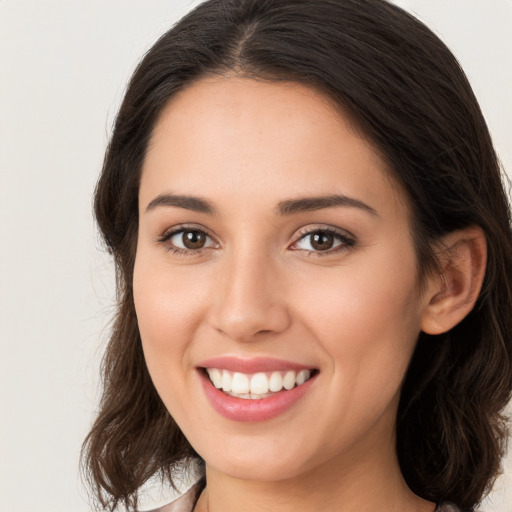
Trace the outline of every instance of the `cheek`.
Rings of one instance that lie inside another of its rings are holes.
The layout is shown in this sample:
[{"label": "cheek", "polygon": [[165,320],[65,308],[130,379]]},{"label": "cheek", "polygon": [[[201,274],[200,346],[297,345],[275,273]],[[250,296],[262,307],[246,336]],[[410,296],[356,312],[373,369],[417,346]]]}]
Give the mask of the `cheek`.
[{"label": "cheek", "polygon": [[[174,395],[178,396],[185,383],[183,379],[184,371],[191,366],[187,350],[191,343],[197,326],[198,312],[201,302],[200,294],[194,276],[181,272],[173,272],[163,263],[155,262],[155,258],[148,258],[142,250],[137,256],[134,269],[133,288],[135,308],[144,353],[149,372],[157,390],[168,407]],[[172,389],[173,393],[168,392]]]},{"label": "cheek", "polygon": [[204,278],[196,269],[173,267],[148,254],[143,248],[137,254],[135,264],[133,281],[135,308],[143,342],[154,343],[160,341],[175,348],[187,340],[182,334],[193,330],[205,299],[203,286]]},{"label": "cheek", "polygon": [[[341,387],[353,387],[353,392],[346,395],[359,399],[365,389],[385,392],[389,396],[394,394],[400,386],[414,349],[421,325],[421,304],[418,298],[415,276],[415,260],[413,256],[401,259],[399,266],[395,258],[390,254],[370,264],[359,267],[355,265],[349,269],[340,268],[338,274],[324,280],[319,276],[302,282],[301,289],[296,290],[297,296],[306,298],[301,305],[301,314],[311,331],[330,357],[333,374]],[[309,286],[309,282],[315,282],[315,287]]]}]

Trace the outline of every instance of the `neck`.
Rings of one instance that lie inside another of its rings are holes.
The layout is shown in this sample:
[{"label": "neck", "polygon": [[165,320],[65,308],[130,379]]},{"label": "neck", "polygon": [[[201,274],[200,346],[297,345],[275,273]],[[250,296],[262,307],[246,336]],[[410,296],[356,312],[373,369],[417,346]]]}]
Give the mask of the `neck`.
[{"label": "neck", "polygon": [[206,472],[207,486],[195,508],[196,512],[271,512],[303,512],[320,509],[324,512],[382,512],[434,512],[434,504],[421,499],[408,488],[400,471],[393,440],[385,450],[381,445],[378,449],[371,450],[366,454],[346,454],[342,457],[330,460],[312,470],[290,478],[276,481],[260,481],[239,479],[225,474],[207,466]]}]

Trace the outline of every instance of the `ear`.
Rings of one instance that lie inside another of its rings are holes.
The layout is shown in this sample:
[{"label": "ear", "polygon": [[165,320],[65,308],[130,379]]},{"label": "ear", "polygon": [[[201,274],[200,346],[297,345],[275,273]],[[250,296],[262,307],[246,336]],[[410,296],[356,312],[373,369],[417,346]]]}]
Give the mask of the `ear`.
[{"label": "ear", "polygon": [[478,226],[473,226],[451,233],[442,239],[438,255],[441,271],[440,275],[432,276],[427,287],[426,304],[422,317],[422,329],[425,333],[434,335],[446,332],[456,325],[472,310],[479,295],[482,285],[485,273],[487,257],[487,247],[484,231]]}]

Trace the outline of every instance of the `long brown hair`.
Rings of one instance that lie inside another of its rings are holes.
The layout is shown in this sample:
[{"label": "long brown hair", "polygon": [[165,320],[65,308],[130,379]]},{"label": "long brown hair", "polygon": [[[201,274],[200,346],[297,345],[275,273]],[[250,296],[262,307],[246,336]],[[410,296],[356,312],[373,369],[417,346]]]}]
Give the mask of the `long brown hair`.
[{"label": "long brown hair", "polygon": [[336,101],[377,149],[407,193],[412,209],[415,247],[421,273],[435,270],[434,242],[447,233],[471,225],[482,226],[488,241],[488,262],[483,288],[475,308],[461,323],[448,332],[434,337],[421,333],[403,387],[397,422],[397,449],[403,474],[412,491],[431,501],[451,500],[467,510],[476,506],[498,473],[506,436],[506,424],[500,412],[510,398],[512,383],[512,238],[509,206],[500,177],[500,168],[483,116],[466,78],[450,51],[428,28],[404,11],[381,0],[211,0],[193,10],[155,43],[134,72],[118,115],[95,194],[95,216],[116,265],[118,308],[102,367],[104,388],[99,414],[83,446],[83,463],[100,504],[112,510],[120,503],[135,511],[139,486],[158,471],[169,481],[185,459],[198,457],[158,397],[145,365],[133,302],[132,281],[138,222],[137,200],[141,168],[149,140],[161,110],[173,95],[206,75],[232,73],[261,80],[289,80],[313,86]]}]

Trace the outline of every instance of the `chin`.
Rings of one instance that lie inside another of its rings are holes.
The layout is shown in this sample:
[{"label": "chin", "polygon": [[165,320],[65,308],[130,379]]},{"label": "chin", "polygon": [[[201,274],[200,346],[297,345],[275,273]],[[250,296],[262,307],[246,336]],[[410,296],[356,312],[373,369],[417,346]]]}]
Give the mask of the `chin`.
[{"label": "chin", "polygon": [[[232,478],[249,481],[258,481],[275,482],[290,479],[299,475],[304,469],[300,464],[294,465],[280,463],[278,460],[256,460],[252,459],[237,460],[219,460],[217,465],[211,465],[215,470],[227,475]],[[209,466],[207,461],[207,467]]]},{"label": "chin", "polygon": [[[207,466],[216,471],[237,479],[253,481],[280,481],[296,477],[313,466],[312,459],[318,459],[304,450],[305,445],[303,440],[288,443],[282,439],[267,439],[260,442],[247,437],[237,440],[233,439],[229,442],[223,442],[219,439],[217,443],[218,449],[212,450],[211,444],[203,451],[199,445],[196,449],[205,461]],[[317,461],[318,465],[323,461]]]}]

